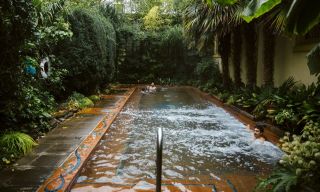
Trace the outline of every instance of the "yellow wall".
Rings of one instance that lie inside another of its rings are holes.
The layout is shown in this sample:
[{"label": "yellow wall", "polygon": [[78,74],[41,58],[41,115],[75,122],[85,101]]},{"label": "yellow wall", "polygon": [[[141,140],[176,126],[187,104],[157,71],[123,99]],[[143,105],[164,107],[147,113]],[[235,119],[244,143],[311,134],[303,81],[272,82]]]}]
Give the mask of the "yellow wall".
[{"label": "yellow wall", "polygon": [[306,56],[310,48],[303,51],[298,51],[299,46],[295,46],[295,41],[286,37],[277,37],[276,42],[275,66],[274,77],[275,81],[275,85],[279,85],[292,75],[295,80],[307,85],[317,81],[317,79],[314,75],[310,75],[310,73],[307,64],[307,60]]},{"label": "yellow wall", "polygon": [[[314,75],[310,75],[307,63],[306,55],[312,46],[311,45],[306,48],[301,49],[301,46],[295,44],[295,40],[287,37],[277,36],[276,40],[274,68],[274,82],[276,87],[280,85],[291,76],[297,81],[304,84],[308,85],[312,83],[317,81],[317,79]],[[263,34],[261,29],[259,29],[258,36],[258,55],[257,78],[257,85],[261,86],[263,82]],[[242,46],[241,73],[242,82],[246,83],[246,59],[244,49],[244,39]],[[233,71],[233,67],[231,58],[229,63],[230,69],[230,77],[234,80]]]}]

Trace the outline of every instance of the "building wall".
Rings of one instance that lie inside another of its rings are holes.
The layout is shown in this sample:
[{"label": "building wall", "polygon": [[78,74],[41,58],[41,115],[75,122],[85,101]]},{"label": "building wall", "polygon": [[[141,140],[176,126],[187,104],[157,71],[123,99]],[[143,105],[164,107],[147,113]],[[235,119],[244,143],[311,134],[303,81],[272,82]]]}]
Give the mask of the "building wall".
[{"label": "building wall", "polygon": [[[308,46],[302,45],[296,45],[295,40],[287,37],[279,36],[276,38],[274,68],[274,82],[276,87],[280,85],[291,76],[297,81],[304,84],[308,85],[312,83],[317,81],[316,76],[310,74],[307,64],[306,54],[309,52],[313,45],[309,44]],[[258,54],[257,77],[257,85],[261,86],[263,82],[263,34],[261,28],[258,31]],[[241,77],[243,82],[246,83],[247,82],[246,71],[246,60],[244,48],[245,41],[243,40],[242,48],[241,69]],[[234,81],[233,71],[233,67],[231,58],[229,62],[230,70],[230,76]]]},{"label": "building wall", "polygon": [[291,76],[294,77],[295,80],[307,85],[311,84],[312,82],[316,82],[317,80],[316,76],[310,74],[307,64],[307,60],[306,56],[312,47],[312,45],[304,49],[300,49],[303,45],[295,45],[295,39],[290,39],[286,37],[277,37],[276,41],[275,68],[274,77],[275,81],[275,85],[280,85],[287,79]]}]

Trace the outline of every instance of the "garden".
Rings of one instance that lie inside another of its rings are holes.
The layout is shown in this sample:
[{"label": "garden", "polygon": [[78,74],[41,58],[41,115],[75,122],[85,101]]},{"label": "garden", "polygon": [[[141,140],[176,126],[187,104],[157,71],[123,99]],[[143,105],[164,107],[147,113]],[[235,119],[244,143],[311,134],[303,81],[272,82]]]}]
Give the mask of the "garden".
[{"label": "garden", "polygon": [[[267,177],[260,180],[256,187],[256,191],[318,191],[320,187],[320,93],[320,6],[309,0],[288,1],[284,0],[55,0],[8,0],[0,2],[0,151],[1,155],[0,164],[1,169],[8,167],[20,158],[31,152],[38,139],[55,128],[60,122],[84,108],[94,106],[102,94],[112,94],[114,85],[123,84],[148,84],[152,82],[162,86],[177,86],[184,85],[193,86],[217,98],[226,104],[234,106],[252,115],[255,120],[274,125],[283,131],[284,135],[279,141],[279,146],[285,153],[272,173]],[[293,38],[315,36],[319,39],[311,48],[306,55],[310,76],[318,80],[306,84],[298,80],[293,76],[280,83],[275,83],[276,55],[276,42],[278,36]],[[261,84],[258,83],[258,48],[257,41],[262,33],[263,48]],[[240,63],[245,56],[245,67]]]}]

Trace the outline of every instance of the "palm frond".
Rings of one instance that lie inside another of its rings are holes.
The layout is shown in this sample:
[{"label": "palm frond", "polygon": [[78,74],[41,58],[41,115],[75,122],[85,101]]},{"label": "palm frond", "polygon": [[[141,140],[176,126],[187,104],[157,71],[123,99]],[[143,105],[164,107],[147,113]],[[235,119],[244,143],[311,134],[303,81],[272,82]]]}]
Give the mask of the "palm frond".
[{"label": "palm frond", "polygon": [[201,0],[197,0],[188,6],[184,14],[184,27],[188,38],[196,41],[197,47],[201,49],[207,44],[212,44],[213,40],[215,34],[222,36],[231,32],[232,29],[239,25],[242,21],[240,15],[240,11],[241,7],[240,3],[236,3],[230,6],[223,6],[213,2],[210,6]]}]

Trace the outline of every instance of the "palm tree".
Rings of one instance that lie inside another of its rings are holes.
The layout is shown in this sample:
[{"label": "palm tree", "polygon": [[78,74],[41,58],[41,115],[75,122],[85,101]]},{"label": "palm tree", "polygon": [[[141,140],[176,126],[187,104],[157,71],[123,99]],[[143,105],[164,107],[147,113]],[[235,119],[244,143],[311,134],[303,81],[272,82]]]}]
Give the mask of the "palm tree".
[{"label": "palm tree", "polygon": [[274,65],[275,45],[275,36],[270,28],[266,26],[264,26],[263,31],[263,76],[263,86],[268,86],[273,87],[274,85]]},{"label": "palm tree", "polygon": [[246,66],[247,74],[247,85],[249,88],[253,88],[256,86],[257,74],[257,36],[256,27],[254,22],[251,22],[251,23],[244,25],[244,38],[246,42],[245,43]]},{"label": "palm tree", "polygon": [[193,40],[192,42],[199,50],[203,49],[207,44],[211,45],[214,40],[214,36],[217,35],[219,40],[219,48],[218,50],[222,60],[222,68],[223,84],[225,88],[228,88],[230,80],[229,73],[229,60],[231,44],[230,35],[234,27],[238,26],[241,22],[238,12],[240,4],[235,4],[231,6],[222,6],[214,2],[210,6],[201,0],[196,0],[188,6],[185,12],[184,17],[184,26],[186,30],[188,37]]},{"label": "palm tree", "polygon": [[241,26],[237,26],[233,31],[232,36],[232,61],[234,68],[234,81],[236,86],[238,86],[238,87],[242,85],[241,74],[241,57],[242,51],[241,53],[242,39]]}]

